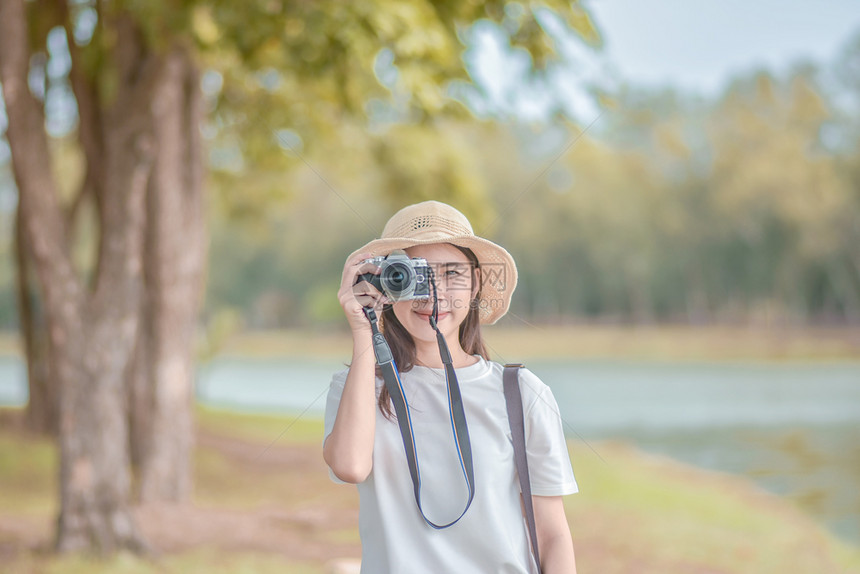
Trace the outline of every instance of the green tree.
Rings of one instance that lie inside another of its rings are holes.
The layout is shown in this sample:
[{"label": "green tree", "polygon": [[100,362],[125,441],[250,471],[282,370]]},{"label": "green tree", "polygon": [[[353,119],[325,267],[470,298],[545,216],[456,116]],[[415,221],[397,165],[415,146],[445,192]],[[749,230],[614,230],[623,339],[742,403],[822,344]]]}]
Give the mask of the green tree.
[{"label": "green tree", "polygon": [[[204,214],[203,118],[207,111],[213,151],[221,151],[220,164],[239,174],[245,161],[276,174],[281,165],[270,159],[275,149],[272,131],[287,128],[306,135],[309,144],[320,129],[335,130],[347,117],[360,116],[369,97],[387,94],[373,70],[379,53],[389,54],[396,73],[395,89],[406,97],[407,114],[423,119],[456,107],[443,94],[447,81],[463,77],[458,29],[481,17],[500,22],[506,18],[504,2],[444,2],[366,3],[263,1],[242,3],[220,0],[176,4],[1,0],[0,5],[0,70],[24,241],[31,253],[46,312],[49,363],[59,391],[60,493],[57,545],[59,550],[137,548],[143,545],[129,510],[131,456],[139,462],[142,498],[175,500],[187,497],[190,487],[192,341],[204,274],[207,239]],[[73,264],[57,177],[44,164],[50,153],[40,95],[28,83],[47,59],[46,38],[53,29],[63,34],[71,61],[68,78],[76,102],[78,143],[84,158],[84,181],[72,204],[89,199],[97,214],[99,234],[89,285]],[[511,35],[514,44],[528,49],[539,67],[552,56],[552,48],[530,10],[520,12]],[[220,69],[223,84],[214,101],[205,101],[200,86],[201,63]],[[546,4],[569,18],[573,28],[594,35],[585,12],[560,1]],[[131,407],[130,424],[124,408],[128,386]]]},{"label": "green tree", "polygon": [[808,74],[796,73],[782,84],[765,73],[732,87],[712,114],[711,143],[714,156],[712,187],[713,207],[727,224],[723,231],[747,247],[746,270],[741,272],[739,286],[747,290],[743,298],[750,302],[776,303],[805,320],[821,303],[813,299],[813,283],[819,275],[850,319],[860,318],[860,302],[856,289],[850,286],[854,274],[845,256],[843,235],[849,228],[845,217],[857,210],[851,204],[847,181],[839,169],[837,157],[825,148],[820,138],[821,128],[833,115],[832,109]]}]

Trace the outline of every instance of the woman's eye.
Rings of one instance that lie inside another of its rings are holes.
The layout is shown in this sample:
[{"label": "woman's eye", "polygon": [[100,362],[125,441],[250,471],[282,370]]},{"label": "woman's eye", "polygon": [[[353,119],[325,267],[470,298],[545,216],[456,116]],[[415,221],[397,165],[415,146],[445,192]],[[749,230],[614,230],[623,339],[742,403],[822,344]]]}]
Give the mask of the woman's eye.
[{"label": "woman's eye", "polygon": [[447,276],[456,276],[461,274],[463,270],[457,269],[448,269],[446,273]]}]

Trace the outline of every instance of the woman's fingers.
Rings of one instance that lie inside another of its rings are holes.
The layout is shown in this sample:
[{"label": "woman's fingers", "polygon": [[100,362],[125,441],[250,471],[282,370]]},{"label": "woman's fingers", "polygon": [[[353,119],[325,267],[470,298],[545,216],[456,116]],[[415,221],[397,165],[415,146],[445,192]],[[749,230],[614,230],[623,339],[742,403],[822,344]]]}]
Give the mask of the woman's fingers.
[{"label": "woman's fingers", "polygon": [[356,294],[355,299],[361,307],[376,307],[378,297],[371,294]]},{"label": "woman's fingers", "polygon": [[347,277],[354,278],[357,272],[357,268],[362,262],[370,257],[370,253],[362,253],[348,259],[345,263],[342,278],[342,283],[346,283]]},{"label": "woman's fingers", "polygon": [[366,280],[356,282],[357,275],[368,273],[379,274],[379,267],[372,264],[365,263],[366,260],[372,257],[372,253],[361,253],[347,260],[344,269],[341,288],[338,294],[341,304],[346,310],[349,306],[354,309],[358,307],[372,307],[376,309],[389,302],[388,298],[383,295],[380,291]]},{"label": "woman's fingers", "polygon": [[342,286],[351,286],[355,283],[356,277],[360,274],[371,273],[378,274],[379,270],[378,266],[364,262],[373,255],[369,253],[363,253],[347,261],[344,268],[344,272],[342,278]]}]

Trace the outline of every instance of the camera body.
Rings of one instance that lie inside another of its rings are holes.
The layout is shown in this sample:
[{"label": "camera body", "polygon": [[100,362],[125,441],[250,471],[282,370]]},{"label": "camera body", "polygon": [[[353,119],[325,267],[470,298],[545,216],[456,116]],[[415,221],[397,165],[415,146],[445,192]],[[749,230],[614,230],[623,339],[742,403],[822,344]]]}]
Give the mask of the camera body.
[{"label": "camera body", "polygon": [[431,294],[431,276],[432,272],[426,260],[422,258],[410,258],[403,250],[397,250],[386,256],[375,257],[364,261],[361,264],[370,264],[380,268],[379,274],[365,273],[358,276],[356,284],[361,281],[367,281],[392,301],[399,301],[430,298]]}]

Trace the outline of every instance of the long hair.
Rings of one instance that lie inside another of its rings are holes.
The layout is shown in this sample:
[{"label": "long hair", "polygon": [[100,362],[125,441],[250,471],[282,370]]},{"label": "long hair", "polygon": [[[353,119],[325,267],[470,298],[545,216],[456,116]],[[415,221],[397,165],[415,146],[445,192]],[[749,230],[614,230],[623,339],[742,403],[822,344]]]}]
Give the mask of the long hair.
[{"label": "long hair", "polygon": [[[391,350],[396,365],[400,372],[409,372],[415,364],[416,358],[416,350],[414,340],[411,335],[397,318],[391,306],[387,305],[382,312],[380,324],[382,332]],[[480,284],[476,294],[470,302],[468,314],[459,328],[459,341],[464,351],[471,355],[478,354],[486,360],[490,359],[488,351],[481,334],[479,310],[481,292]],[[378,398],[378,407],[386,418],[391,419],[395,416],[387,387],[383,386]],[[471,270],[471,281],[476,281],[475,269],[480,269],[480,263],[471,249],[453,245],[469,259]],[[376,365],[376,376],[382,378],[380,367]]]}]

